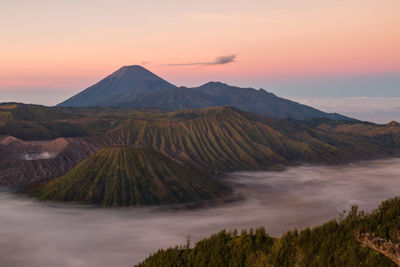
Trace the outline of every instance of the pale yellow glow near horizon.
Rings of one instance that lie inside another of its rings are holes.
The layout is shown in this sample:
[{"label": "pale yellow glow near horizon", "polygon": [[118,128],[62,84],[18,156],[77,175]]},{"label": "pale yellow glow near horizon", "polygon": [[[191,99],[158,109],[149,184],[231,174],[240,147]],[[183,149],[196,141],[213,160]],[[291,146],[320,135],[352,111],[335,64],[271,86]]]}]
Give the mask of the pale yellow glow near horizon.
[{"label": "pale yellow glow near horizon", "polygon": [[[2,0],[0,4],[0,93],[39,87],[72,88],[88,85],[124,65],[138,64],[149,62],[146,67],[173,82],[178,82],[181,76],[188,82],[192,78],[197,81],[215,77],[269,77],[274,76],[387,73],[400,72],[400,0],[379,1],[375,0],[325,1],[310,0],[300,1],[148,1],[62,1],[14,1]],[[204,62],[226,54],[238,54],[236,62],[225,65],[172,67],[164,64],[177,63]]]}]

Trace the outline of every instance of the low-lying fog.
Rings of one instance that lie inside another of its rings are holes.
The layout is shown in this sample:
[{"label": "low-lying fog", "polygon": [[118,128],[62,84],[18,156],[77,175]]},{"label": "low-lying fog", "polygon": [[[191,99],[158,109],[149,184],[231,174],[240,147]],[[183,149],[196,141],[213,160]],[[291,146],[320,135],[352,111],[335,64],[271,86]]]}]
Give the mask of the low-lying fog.
[{"label": "low-lying fog", "polygon": [[375,208],[383,200],[399,195],[400,181],[400,159],[391,159],[334,167],[319,167],[311,166],[291,168],[282,172],[240,172],[231,174],[229,178],[239,184],[236,190],[245,196],[247,200],[215,208],[192,211],[161,211],[154,209],[126,209],[118,210],[85,208],[45,204],[16,196],[8,192],[0,192],[0,266],[131,266],[158,249],[185,243],[188,234],[193,241],[206,237],[223,229],[258,227],[264,225],[270,234],[277,236],[294,227],[302,228],[319,224],[335,217],[342,211],[356,204],[365,209]]}]

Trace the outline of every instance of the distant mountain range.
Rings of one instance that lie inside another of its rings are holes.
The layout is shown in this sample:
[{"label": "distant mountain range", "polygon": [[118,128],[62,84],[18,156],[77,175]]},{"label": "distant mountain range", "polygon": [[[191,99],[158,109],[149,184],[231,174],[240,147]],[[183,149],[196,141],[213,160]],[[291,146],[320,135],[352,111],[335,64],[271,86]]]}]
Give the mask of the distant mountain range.
[{"label": "distant mountain range", "polygon": [[292,118],[296,119],[319,118],[326,118],[338,120],[350,120],[352,119],[336,113],[326,113],[311,107],[286,99],[277,96],[262,89],[247,88],[243,88],[232,86],[219,82],[210,82],[198,87],[189,88],[185,87],[178,87],[170,83],[142,67],[137,65],[131,66],[124,66],[104,79],[58,105],[62,107],[81,107],[106,106],[148,108],[160,108],[172,110],[177,110],[223,106],[232,106],[245,111],[266,115],[276,118]]}]

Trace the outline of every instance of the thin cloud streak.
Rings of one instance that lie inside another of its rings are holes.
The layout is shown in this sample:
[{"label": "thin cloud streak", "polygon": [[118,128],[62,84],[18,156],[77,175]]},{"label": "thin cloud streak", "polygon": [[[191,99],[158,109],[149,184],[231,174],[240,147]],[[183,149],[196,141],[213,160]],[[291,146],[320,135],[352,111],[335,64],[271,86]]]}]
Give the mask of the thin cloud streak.
[{"label": "thin cloud streak", "polygon": [[185,63],[165,64],[163,65],[168,66],[189,66],[208,65],[219,65],[228,64],[234,62],[237,56],[236,54],[231,54],[233,55],[228,55],[216,57],[214,61],[207,62],[203,62]]}]

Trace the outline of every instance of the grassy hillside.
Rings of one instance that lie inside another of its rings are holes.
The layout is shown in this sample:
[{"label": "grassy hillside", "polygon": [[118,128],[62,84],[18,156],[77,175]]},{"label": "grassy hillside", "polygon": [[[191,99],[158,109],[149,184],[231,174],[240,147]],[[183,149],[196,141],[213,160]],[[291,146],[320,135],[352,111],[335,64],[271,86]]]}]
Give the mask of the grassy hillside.
[{"label": "grassy hillside", "polygon": [[117,146],[103,148],[74,168],[65,175],[46,184],[28,189],[24,191],[41,200],[64,201],[71,201],[89,204],[98,204],[102,206],[112,206],[176,204],[200,202],[206,200],[215,200],[229,195],[229,190],[214,180],[207,178],[200,174],[180,165],[161,153],[149,148],[137,148]]},{"label": "grassy hillside", "polygon": [[145,109],[123,108],[112,107],[92,108],[74,108],[48,107],[39,105],[35,105],[15,103],[0,103],[0,135],[7,135],[16,137],[25,140],[47,140],[62,137],[79,137],[100,135],[111,129],[118,127],[120,123],[131,117],[146,117],[154,112],[161,113],[166,112],[160,109]]},{"label": "grassy hillside", "polygon": [[373,267],[378,266],[387,267],[396,265],[390,259],[367,247],[363,247],[356,239],[355,232],[359,230],[373,233],[382,238],[399,243],[400,199],[396,198],[383,202],[377,209],[370,213],[359,212],[355,206],[344,218],[333,220],[315,228],[289,231],[280,238],[273,238],[266,234],[264,228],[237,233],[237,231],[229,232],[223,231],[196,243],[193,248],[187,246],[171,248],[166,250],[160,250],[137,266],[141,267],[154,266],[216,266],[296,266],[300,267],[323,266],[369,266]]},{"label": "grassy hillside", "polygon": [[[138,147],[149,147],[161,152],[185,166],[201,171],[216,174],[228,171],[245,170],[280,169],[284,166],[305,163],[332,164],[400,155],[400,126],[394,123],[387,125],[377,125],[370,123],[339,121],[324,119],[317,119],[301,121],[289,119],[280,120],[241,111],[231,107],[219,107],[169,112],[160,109],[100,108],[50,108],[41,106],[14,104],[0,104],[0,111],[11,113],[11,121],[5,116],[4,126],[0,126],[0,134],[16,136],[24,140],[48,140],[58,136],[83,136],[83,138],[68,138],[70,144],[76,144],[76,148],[67,151],[54,159],[7,161],[0,161],[0,184],[19,188],[28,184],[32,181],[48,180],[63,175],[77,164],[102,147],[116,145],[128,145]],[[0,154],[16,154],[3,146],[0,149]],[[34,121],[31,116],[36,113]]]},{"label": "grassy hillside", "polygon": [[359,159],[390,155],[399,151],[399,147],[389,147],[381,146],[370,139],[341,133],[336,133],[294,122],[277,120],[240,111],[231,107],[217,107],[197,110],[188,110],[162,114],[148,118],[131,118],[124,122],[118,129],[112,130],[102,136],[87,140],[99,146],[124,144],[151,147],[191,166],[215,171],[252,170],[277,168],[281,165],[295,164],[300,162],[321,163],[336,163]]}]

